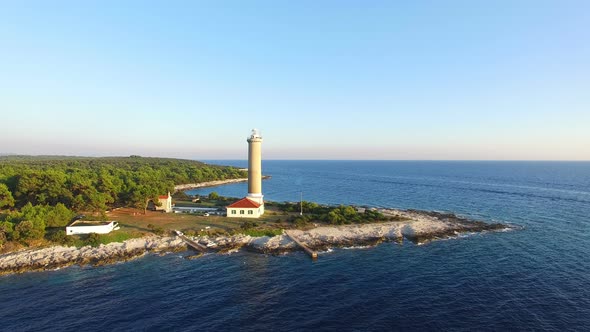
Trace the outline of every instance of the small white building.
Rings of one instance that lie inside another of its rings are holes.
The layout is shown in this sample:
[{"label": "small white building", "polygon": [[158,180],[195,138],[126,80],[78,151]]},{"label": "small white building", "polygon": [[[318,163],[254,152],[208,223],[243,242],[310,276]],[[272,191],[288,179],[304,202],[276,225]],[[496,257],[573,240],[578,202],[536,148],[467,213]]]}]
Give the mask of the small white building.
[{"label": "small white building", "polygon": [[163,212],[168,213],[172,212],[172,198],[170,192],[168,192],[168,195],[163,195],[158,197],[159,202],[161,206],[158,206],[154,205],[155,210],[158,211],[165,211]]},{"label": "small white building", "polygon": [[116,221],[83,221],[79,220],[74,222],[66,227],[66,235],[91,234],[89,233],[105,234],[109,233],[114,230],[118,230],[120,227]]},{"label": "small white building", "polygon": [[244,198],[226,207],[228,217],[249,218],[258,218],[264,214],[264,205],[254,201],[248,198]]}]

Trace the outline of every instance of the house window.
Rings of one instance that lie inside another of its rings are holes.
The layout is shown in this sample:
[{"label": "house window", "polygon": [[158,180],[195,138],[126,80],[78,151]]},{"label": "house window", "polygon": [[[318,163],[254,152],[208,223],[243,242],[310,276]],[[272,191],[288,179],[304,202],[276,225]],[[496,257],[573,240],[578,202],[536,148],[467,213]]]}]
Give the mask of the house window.
[{"label": "house window", "polygon": [[244,214],[244,210],[240,210],[240,214]]},{"label": "house window", "polygon": [[236,210],[231,210],[231,214],[236,214]]},{"label": "house window", "polygon": [[252,215],[253,213],[253,211],[252,210],[248,210],[248,214]]}]

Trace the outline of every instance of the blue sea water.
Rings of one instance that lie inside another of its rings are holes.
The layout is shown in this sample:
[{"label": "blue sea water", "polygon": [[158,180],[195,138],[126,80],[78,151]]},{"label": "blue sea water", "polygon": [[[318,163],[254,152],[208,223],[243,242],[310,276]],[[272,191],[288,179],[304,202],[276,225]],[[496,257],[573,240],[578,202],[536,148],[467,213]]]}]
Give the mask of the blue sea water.
[{"label": "blue sea water", "polygon": [[[389,243],[362,249],[338,249],[322,254],[315,263],[302,253],[273,256],[242,252],[230,255],[208,255],[196,260],[185,260],[181,254],[152,255],[130,262],[101,267],[74,267],[53,271],[0,277],[0,330],[13,331],[67,330],[82,331],[172,330],[177,331],[210,330],[275,331],[322,330],[364,331],[407,330],[590,330],[590,162],[427,162],[393,161],[264,161],[263,172],[273,177],[262,182],[266,200],[298,201],[302,192],[305,200],[334,204],[350,204],[449,211],[487,221],[499,221],[521,226],[520,230],[470,235],[421,245]],[[243,183],[192,191],[203,195],[213,191],[230,196],[244,196],[247,186]],[[217,163],[246,166],[245,161],[221,161]]]}]

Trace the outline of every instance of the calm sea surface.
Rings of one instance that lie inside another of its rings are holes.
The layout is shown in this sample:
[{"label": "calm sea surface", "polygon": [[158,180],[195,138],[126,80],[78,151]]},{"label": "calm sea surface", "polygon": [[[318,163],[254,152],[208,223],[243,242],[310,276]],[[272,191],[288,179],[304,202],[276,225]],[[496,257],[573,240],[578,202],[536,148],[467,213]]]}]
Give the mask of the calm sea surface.
[{"label": "calm sea surface", "polygon": [[[388,244],[362,249],[339,249],[323,254],[315,263],[302,253],[272,256],[240,252],[229,256],[211,255],[192,261],[183,259],[180,253],[161,257],[152,255],[131,262],[101,267],[73,267],[56,271],[0,277],[0,330],[13,331],[67,330],[82,331],[174,330],[179,331],[206,330],[280,331],[311,330],[590,330],[590,162],[409,162],[387,161],[264,161],[263,172],[273,177],[262,184],[266,200],[299,201],[301,191],[305,200],[336,204],[351,204],[450,211],[488,221],[500,221],[522,226],[523,230],[472,235],[417,246],[410,243]],[[244,196],[247,184],[236,184],[193,191],[202,195],[213,191],[230,196]],[[246,167],[246,161],[225,161],[217,163]]]}]

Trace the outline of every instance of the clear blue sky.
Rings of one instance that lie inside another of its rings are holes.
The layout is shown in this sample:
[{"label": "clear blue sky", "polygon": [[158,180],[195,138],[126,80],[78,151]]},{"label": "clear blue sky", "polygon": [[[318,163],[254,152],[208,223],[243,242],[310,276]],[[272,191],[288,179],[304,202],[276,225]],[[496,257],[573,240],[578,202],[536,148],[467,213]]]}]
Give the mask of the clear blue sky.
[{"label": "clear blue sky", "polygon": [[259,128],[264,136],[263,155],[268,159],[590,159],[590,1],[298,1],[4,1],[0,2],[0,153],[90,155],[125,155],[166,156],[196,159],[246,159],[246,139],[251,128]]}]

